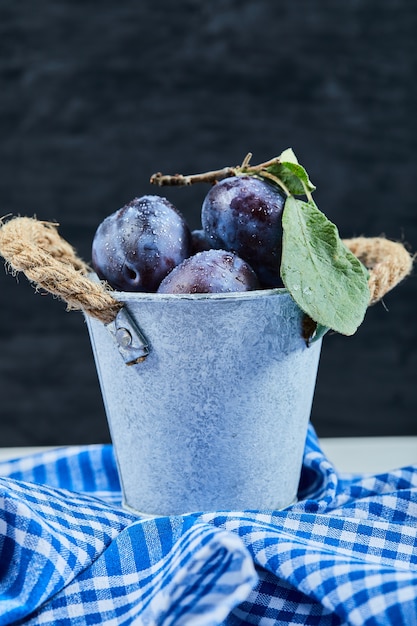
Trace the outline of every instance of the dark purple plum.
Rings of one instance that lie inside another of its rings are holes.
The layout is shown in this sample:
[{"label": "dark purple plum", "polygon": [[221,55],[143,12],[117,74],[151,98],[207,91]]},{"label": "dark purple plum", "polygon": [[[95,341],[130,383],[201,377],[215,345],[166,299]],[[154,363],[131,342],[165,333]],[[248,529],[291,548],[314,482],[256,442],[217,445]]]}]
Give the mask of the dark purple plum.
[{"label": "dark purple plum", "polygon": [[222,248],[235,253],[250,264],[257,274],[264,287],[282,287],[280,271],[282,248],[282,216],[285,200],[284,194],[275,186],[252,176],[237,176],[224,179],[213,186],[204,200],[202,208],[202,224],[206,233],[213,243],[213,248]]},{"label": "dark purple plum", "polygon": [[213,243],[208,236],[206,232],[202,229],[196,229],[191,232],[192,244],[192,254],[195,254],[199,252],[208,250],[213,248]]},{"label": "dark purple plum", "polygon": [[248,291],[261,288],[254,270],[247,263],[231,252],[211,249],[211,250],[199,252],[185,260],[171,271],[161,283],[157,291],[162,294],[197,293],[219,293]]},{"label": "dark purple plum", "polygon": [[106,280],[114,289],[125,291],[154,292],[167,274],[192,253],[190,230],[183,217],[169,201],[159,196],[148,195],[136,199],[103,220],[97,229],[92,246],[92,265],[99,278]]}]

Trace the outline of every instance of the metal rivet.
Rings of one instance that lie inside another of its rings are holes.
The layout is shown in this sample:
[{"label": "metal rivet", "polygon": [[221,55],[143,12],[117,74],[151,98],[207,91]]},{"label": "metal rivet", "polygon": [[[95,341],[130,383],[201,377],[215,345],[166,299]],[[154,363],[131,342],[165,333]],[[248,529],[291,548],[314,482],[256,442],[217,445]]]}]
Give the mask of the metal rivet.
[{"label": "metal rivet", "polygon": [[132,336],[130,332],[125,328],[122,327],[117,329],[115,334],[117,343],[122,347],[127,347],[131,345],[132,341]]}]

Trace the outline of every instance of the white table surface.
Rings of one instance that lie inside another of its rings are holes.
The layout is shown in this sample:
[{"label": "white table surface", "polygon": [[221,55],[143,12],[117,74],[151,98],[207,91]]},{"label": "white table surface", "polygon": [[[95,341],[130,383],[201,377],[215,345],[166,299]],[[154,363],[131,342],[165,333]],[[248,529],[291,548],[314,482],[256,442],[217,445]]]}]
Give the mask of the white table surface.
[{"label": "white table surface", "polygon": [[323,451],[339,471],[344,472],[373,473],[379,473],[411,465],[417,465],[417,436],[398,437],[362,437],[340,438],[321,438],[320,443]]},{"label": "white table surface", "polygon": [[[368,473],[378,473],[395,469],[417,463],[417,436],[411,437],[359,437],[337,438],[320,438],[320,444],[325,454],[340,472]],[[20,447],[0,448],[0,461],[23,456],[56,448],[56,446],[38,446],[36,447]]]}]

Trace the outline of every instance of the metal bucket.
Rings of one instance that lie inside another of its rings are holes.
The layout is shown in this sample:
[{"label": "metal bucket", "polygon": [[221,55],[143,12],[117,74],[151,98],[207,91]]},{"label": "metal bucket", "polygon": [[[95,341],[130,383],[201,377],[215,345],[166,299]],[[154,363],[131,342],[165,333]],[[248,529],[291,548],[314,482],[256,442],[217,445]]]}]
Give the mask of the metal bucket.
[{"label": "metal bucket", "polygon": [[[276,289],[232,294],[169,295],[113,292],[113,296],[125,304],[115,323],[107,326],[88,316],[87,321],[108,421],[117,460],[125,507],[149,515],[173,515],[196,511],[258,509],[279,509],[290,505],[296,498],[321,346],[321,339],[307,347],[302,335],[302,313],[286,290]],[[148,341],[149,355],[142,357],[148,351],[143,346]]]}]

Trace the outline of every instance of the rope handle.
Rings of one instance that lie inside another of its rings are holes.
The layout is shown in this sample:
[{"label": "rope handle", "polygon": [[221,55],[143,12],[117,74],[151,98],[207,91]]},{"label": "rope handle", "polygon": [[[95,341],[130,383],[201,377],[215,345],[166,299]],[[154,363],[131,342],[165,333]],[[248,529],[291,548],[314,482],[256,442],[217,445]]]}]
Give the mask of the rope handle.
[{"label": "rope handle", "polygon": [[23,271],[28,279],[37,289],[41,288],[65,301],[69,310],[83,310],[86,314],[96,318],[106,324],[112,322],[123,305],[114,299],[102,283],[93,282],[88,276],[90,269],[77,255],[73,247],[59,235],[57,224],[37,220],[36,218],[16,217],[0,225],[0,253],[5,259],[13,274]]},{"label": "rope handle", "polygon": [[[28,279],[37,289],[42,288],[65,301],[69,310],[81,310],[107,324],[113,321],[123,304],[114,299],[105,284],[93,282],[88,276],[90,269],[77,255],[73,247],[59,235],[57,224],[37,220],[36,218],[16,217],[0,224],[0,252],[13,274],[23,271]],[[374,304],[406,277],[412,270],[413,258],[402,244],[379,237],[373,238],[360,237],[343,240],[345,244],[361,261],[369,270],[370,305]]]}]

